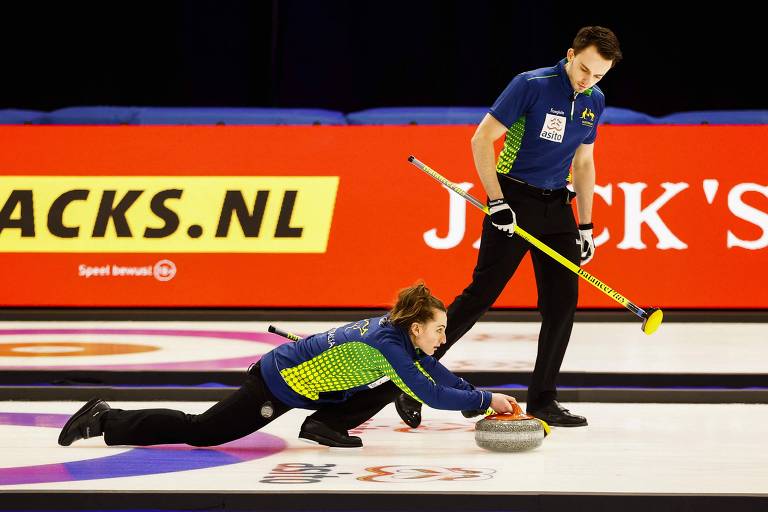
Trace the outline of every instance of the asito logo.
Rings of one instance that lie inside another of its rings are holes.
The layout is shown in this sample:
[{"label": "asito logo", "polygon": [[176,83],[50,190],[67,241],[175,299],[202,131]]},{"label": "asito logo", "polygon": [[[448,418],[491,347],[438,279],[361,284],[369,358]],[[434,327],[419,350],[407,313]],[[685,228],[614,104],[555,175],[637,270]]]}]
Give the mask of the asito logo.
[{"label": "asito logo", "polygon": [[564,136],[566,124],[566,118],[558,115],[546,114],[543,126],[539,137],[553,142],[562,143]]},{"label": "asito logo", "polygon": [[[103,252],[118,253],[197,252],[258,253],[321,253],[326,251],[339,180],[337,176],[305,177],[115,177],[73,177],[9,176],[0,182],[0,243],[3,252]],[[171,271],[159,266],[153,275],[162,281]]]},{"label": "asito logo", "polygon": [[[365,467],[365,471],[372,474],[356,477],[357,481],[383,483],[415,483],[446,481],[479,481],[491,479],[497,470],[486,468],[470,468],[408,465],[386,465],[386,466]],[[282,484],[291,485],[320,483],[329,478],[338,478],[342,476],[353,475],[353,472],[339,472],[336,464],[284,463],[277,465],[258,482],[269,484]]]},{"label": "asito logo", "polygon": [[489,468],[471,468],[427,466],[403,465],[391,465],[365,468],[374,475],[356,478],[357,480],[371,482],[403,483],[414,482],[473,480],[487,480],[492,478],[496,471]]},{"label": "asito logo", "polygon": [[322,464],[298,463],[282,463],[273,468],[270,473],[260,480],[261,483],[282,484],[303,484],[320,483],[323,479],[334,478],[339,478],[339,475],[350,475],[353,473],[345,472],[334,473],[337,464]]}]

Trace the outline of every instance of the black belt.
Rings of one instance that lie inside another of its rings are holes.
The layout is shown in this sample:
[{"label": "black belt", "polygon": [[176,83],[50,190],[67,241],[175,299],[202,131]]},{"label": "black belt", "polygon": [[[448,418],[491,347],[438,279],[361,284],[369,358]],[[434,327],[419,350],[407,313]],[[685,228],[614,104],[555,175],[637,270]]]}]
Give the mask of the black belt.
[{"label": "black belt", "polygon": [[557,198],[562,197],[565,204],[570,204],[572,200],[576,197],[576,193],[567,188],[551,189],[544,189],[536,187],[528,183],[504,174],[498,174],[504,177],[508,183],[522,190],[527,194],[545,201],[550,201]]},{"label": "black belt", "polygon": [[528,191],[541,196],[545,197],[562,194],[567,190],[566,188],[550,189],[543,189],[532,185],[526,182],[510,176],[508,175],[499,173],[499,175],[503,177],[513,184],[520,186],[524,188]]}]

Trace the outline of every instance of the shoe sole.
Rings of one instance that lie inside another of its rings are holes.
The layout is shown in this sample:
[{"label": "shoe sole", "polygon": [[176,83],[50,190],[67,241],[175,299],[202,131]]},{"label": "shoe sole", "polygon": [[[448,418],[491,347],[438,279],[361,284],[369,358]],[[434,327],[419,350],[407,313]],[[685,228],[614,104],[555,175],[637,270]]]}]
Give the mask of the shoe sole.
[{"label": "shoe sole", "polygon": [[66,422],[60,433],[58,440],[58,444],[62,446],[70,446],[73,441],[66,443],[63,442],[64,435],[73,423],[91,410],[97,403],[101,401],[98,397],[90,400],[77,412]]},{"label": "shoe sole", "polygon": [[345,446],[347,447],[341,446],[342,447],[336,446],[331,446],[325,445],[313,440],[299,437],[299,440],[304,443],[315,446],[321,446],[330,450],[338,450],[342,451],[353,450],[361,450],[364,446]]},{"label": "shoe sole", "polygon": [[530,413],[526,413],[528,415],[545,422],[551,427],[575,427],[588,426],[588,422],[586,421],[582,423],[563,423],[551,422],[543,418],[538,417]]},{"label": "shoe sole", "polygon": [[306,442],[313,443],[331,448],[342,448],[346,449],[351,448],[361,448],[363,444],[357,445],[344,445],[333,442],[322,436],[303,432],[299,434],[298,438]]},{"label": "shoe sole", "polygon": [[402,421],[408,426],[413,429],[415,429],[419,427],[422,421],[420,412],[417,419],[411,419],[408,414],[401,410],[401,409],[396,403],[395,407],[398,414]]},{"label": "shoe sole", "polygon": [[421,419],[417,422],[413,422],[407,421],[401,416],[400,416],[402,421],[410,428],[412,429],[416,429],[420,426],[421,422]]}]

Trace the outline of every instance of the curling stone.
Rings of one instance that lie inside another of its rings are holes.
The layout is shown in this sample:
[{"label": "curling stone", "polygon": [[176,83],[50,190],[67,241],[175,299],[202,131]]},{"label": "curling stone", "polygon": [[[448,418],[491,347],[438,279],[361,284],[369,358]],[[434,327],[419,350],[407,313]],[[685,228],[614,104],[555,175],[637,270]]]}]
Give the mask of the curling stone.
[{"label": "curling stone", "polygon": [[518,404],[514,404],[514,412],[490,415],[476,423],[475,430],[475,439],[478,446],[491,451],[506,452],[516,452],[528,450],[538,447],[549,433],[549,426],[543,421],[523,413]]}]

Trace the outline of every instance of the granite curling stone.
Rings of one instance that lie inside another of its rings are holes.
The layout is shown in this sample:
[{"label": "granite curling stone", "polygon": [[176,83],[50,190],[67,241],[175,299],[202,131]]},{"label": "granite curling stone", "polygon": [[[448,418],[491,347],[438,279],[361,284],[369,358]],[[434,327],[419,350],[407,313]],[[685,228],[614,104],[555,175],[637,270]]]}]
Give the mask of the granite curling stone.
[{"label": "granite curling stone", "polygon": [[523,413],[519,406],[515,406],[515,412],[491,415],[477,422],[475,428],[475,439],[478,446],[491,451],[504,452],[516,452],[529,450],[540,446],[543,440],[549,433],[549,426],[543,421]]}]

